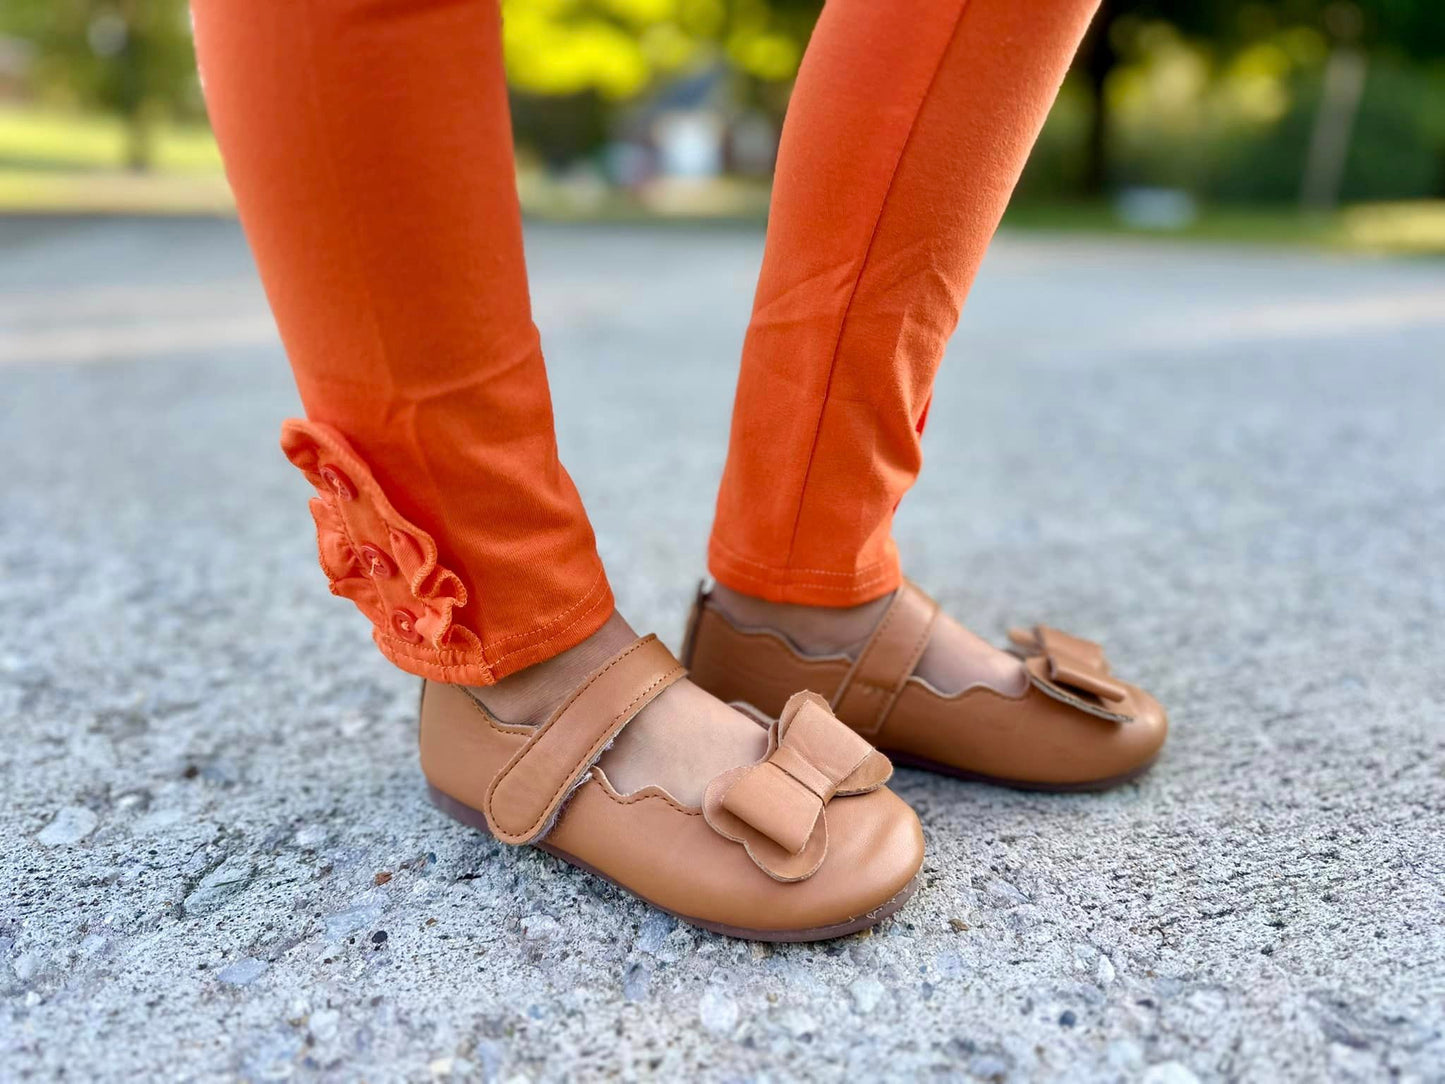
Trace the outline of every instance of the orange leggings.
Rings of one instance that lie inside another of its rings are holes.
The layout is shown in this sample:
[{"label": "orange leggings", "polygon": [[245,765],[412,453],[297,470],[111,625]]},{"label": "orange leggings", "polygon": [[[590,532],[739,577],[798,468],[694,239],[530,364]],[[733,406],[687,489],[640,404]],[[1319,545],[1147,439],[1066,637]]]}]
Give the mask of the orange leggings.
[{"label": "orange leggings", "polygon": [[[540,339],[531,319],[496,0],[192,0],[197,49],[207,102],[245,229],[291,361],[308,420],[285,423],[282,448],[312,483],[322,564],[336,593],[352,599],[374,622],[377,646],[404,670],[440,680],[484,685],[577,644],[607,620],[614,602],[579,495],[558,457]],[[890,532],[893,510],[916,477],[933,378],[975,272],[1098,0],[828,0],[805,55],[783,131],[764,260],[744,350],[728,454],[708,553],[711,574],[734,589],[774,600],[843,607],[879,597],[899,584],[899,559]]]}]

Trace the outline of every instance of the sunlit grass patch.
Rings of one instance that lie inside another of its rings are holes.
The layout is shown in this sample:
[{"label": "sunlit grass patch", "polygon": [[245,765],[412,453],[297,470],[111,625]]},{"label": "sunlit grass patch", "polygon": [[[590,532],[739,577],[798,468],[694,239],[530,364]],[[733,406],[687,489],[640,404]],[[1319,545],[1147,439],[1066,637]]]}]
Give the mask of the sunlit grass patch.
[{"label": "sunlit grass patch", "polygon": [[[118,117],[19,107],[0,108],[0,163],[11,167],[100,169],[121,168],[126,164],[127,130],[124,121]],[[182,125],[163,123],[157,126],[152,136],[153,168],[161,172],[218,172],[222,164],[209,128],[198,124]]]},{"label": "sunlit grass patch", "polygon": [[1361,204],[1347,209],[1342,216],[1342,228],[1349,240],[1357,246],[1395,251],[1445,252],[1445,200]]},{"label": "sunlit grass patch", "polygon": [[229,214],[232,210],[231,194],[221,173],[183,172],[145,174],[113,170],[64,170],[0,167],[0,213],[35,214]]}]

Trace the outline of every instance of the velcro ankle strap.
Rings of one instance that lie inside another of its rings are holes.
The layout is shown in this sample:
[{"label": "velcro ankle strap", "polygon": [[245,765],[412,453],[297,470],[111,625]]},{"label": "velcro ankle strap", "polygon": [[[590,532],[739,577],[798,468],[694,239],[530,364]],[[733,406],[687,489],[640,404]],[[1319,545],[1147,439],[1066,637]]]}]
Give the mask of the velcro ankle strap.
[{"label": "velcro ankle strap", "polygon": [[654,634],[633,643],[593,673],[528,740],[493,780],[485,797],[483,811],[492,833],[503,842],[515,844],[530,843],[548,832],[562,803],[629,720],[686,671]]},{"label": "velcro ankle strap", "polygon": [[905,580],[861,653],[832,698],[834,714],[860,734],[871,737],[879,732],[904,685],[913,672],[928,642],[939,605],[914,585]]}]

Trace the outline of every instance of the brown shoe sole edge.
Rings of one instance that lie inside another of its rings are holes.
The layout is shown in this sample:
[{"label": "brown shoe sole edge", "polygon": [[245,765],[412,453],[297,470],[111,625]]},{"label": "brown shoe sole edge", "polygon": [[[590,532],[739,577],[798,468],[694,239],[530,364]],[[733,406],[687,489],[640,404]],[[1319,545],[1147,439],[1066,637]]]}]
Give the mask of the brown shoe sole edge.
[{"label": "brown shoe sole edge", "polygon": [[[655,908],[699,928],[725,936],[761,942],[809,942],[839,938],[871,927],[899,911],[915,893],[918,881],[917,875],[897,894],[878,908],[860,917],[832,925],[792,930],[753,929],[709,921],[671,910],[639,894],[582,860],[545,842],[536,842],[531,845],[585,872],[604,880]],[[442,812],[468,826],[491,836],[484,814],[427,784],[429,800]]]},{"label": "brown shoe sole edge", "polygon": [[970,771],[909,754],[891,750],[880,750],[896,765],[940,774],[964,781],[982,783],[1022,791],[1066,794],[1101,792],[1134,780],[1146,773],[1155,763],[1158,755],[1126,773],[1101,779],[1062,783],[1008,779]]}]

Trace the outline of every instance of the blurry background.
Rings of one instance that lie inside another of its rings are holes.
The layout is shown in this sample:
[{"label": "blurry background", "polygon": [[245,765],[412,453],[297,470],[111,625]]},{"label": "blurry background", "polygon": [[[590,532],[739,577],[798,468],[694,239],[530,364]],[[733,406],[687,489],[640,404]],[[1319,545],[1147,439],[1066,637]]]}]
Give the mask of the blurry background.
[{"label": "blurry background", "polygon": [[[415,754],[416,683],[372,649],[368,623],[323,588],[303,481],[275,447],[279,420],[301,409],[206,127],[180,0],[0,0],[0,397],[0,1078],[22,1080],[946,1080],[1185,1084],[1243,1081],[1439,1081],[1445,1061],[1445,684],[1445,258],[1445,159],[1445,31],[1436,3],[1110,3],[1080,55],[976,284],[936,385],[923,476],[894,524],[909,573],[983,636],[1041,619],[1098,641],[1171,710],[1171,740],[1153,773],[1108,795],[1022,795],[901,769],[893,784],[920,813],[930,852],[927,883],[905,912],[867,938],[767,949],[700,933],[532,849],[504,848],[442,817],[425,800]],[[506,0],[506,26],[534,311],[546,345],[562,454],[583,495],[623,612],[675,646],[705,550],[781,116],[817,4],[759,0]]]},{"label": "blurry background", "polygon": [[[1242,238],[1301,239],[1372,248],[1445,250],[1445,24],[1428,0],[1333,0],[1106,0],[1025,173],[1011,217],[1013,225],[1193,232]],[[532,214],[562,217],[760,216],[766,208],[768,178],[791,83],[820,4],[817,0],[503,0],[504,26],[524,203]],[[184,0],[7,0],[0,12],[0,210],[217,211],[230,206],[195,76]]]}]

